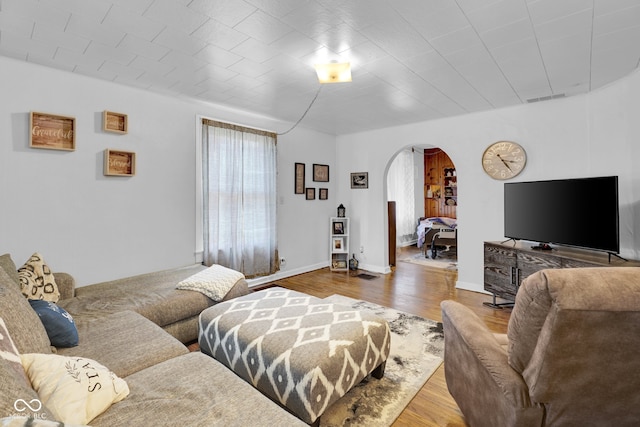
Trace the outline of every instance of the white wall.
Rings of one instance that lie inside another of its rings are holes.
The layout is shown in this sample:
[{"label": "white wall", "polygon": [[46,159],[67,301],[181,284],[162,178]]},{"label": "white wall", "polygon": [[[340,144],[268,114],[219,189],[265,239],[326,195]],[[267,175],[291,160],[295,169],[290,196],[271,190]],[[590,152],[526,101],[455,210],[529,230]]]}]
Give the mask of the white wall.
[{"label": "white wall", "polygon": [[[289,128],[291,124],[202,103],[177,99],[19,61],[0,57],[0,201],[0,253],[10,253],[19,267],[34,251],[39,251],[54,270],[72,273],[80,286],[130,275],[193,264],[202,248],[196,237],[196,116],[201,115],[278,132]],[[294,271],[317,265],[328,265],[328,216],[335,211],[335,190],[331,179],[328,201],[306,201],[303,196],[293,194],[293,162],[307,162],[307,186],[314,186],[310,173],[312,163],[329,164],[332,175],[334,171],[335,137],[297,128],[280,138],[278,143],[279,238],[281,255],[288,259],[284,268]],[[29,110],[76,117],[76,151],[68,152],[28,148]],[[137,174],[133,177],[104,177],[103,172],[103,151],[107,148],[135,151],[137,155]],[[129,133],[122,135],[102,132],[102,110],[122,112],[129,116]]]},{"label": "white wall", "polygon": [[[437,146],[445,150],[456,166],[458,178],[459,270],[458,287],[479,291],[483,288],[483,241],[503,239],[503,182],[492,180],[482,171],[480,157],[486,147],[496,140],[513,140],[523,145],[528,155],[528,164],[517,180],[529,180],[610,175],[619,175],[621,255],[636,259],[640,258],[639,198],[640,192],[640,171],[638,167],[640,132],[637,118],[640,114],[640,74],[636,73],[608,87],[585,96],[579,96],[368,132],[339,136],[337,142],[342,154],[336,161],[342,174],[338,193],[351,209],[353,244],[365,247],[361,266],[374,271],[388,272],[387,258],[384,172],[395,153],[407,145]],[[348,172],[369,171],[369,190],[350,190],[348,183]],[[594,211],[585,215],[592,215],[597,228],[597,200],[594,200]]]}]

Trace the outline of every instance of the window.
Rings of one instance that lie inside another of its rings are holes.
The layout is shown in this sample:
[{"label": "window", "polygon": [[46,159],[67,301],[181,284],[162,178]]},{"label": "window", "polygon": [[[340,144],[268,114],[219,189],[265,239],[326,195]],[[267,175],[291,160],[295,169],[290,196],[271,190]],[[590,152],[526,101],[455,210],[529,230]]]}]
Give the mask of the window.
[{"label": "window", "polygon": [[202,127],[203,169],[203,223],[204,261],[205,265],[219,264],[242,272],[248,278],[276,273],[278,266],[276,212],[276,141],[276,134],[204,119]]}]

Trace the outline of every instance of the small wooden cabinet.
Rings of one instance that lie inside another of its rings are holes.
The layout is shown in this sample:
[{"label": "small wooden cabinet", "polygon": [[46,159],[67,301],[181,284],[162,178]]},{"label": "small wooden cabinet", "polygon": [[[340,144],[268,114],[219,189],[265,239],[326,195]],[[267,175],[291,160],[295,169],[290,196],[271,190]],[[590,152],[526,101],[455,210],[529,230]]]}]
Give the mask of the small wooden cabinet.
[{"label": "small wooden cabinet", "polygon": [[343,217],[331,217],[329,225],[330,227],[330,267],[331,271],[349,271],[349,237],[350,223],[349,218]]},{"label": "small wooden cabinet", "polygon": [[[561,247],[555,248],[551,251],[543,251],[532,249],[529,243],[508,241],[503,243],[499,242],[484,242],[484,289],[493,294],[493,302],[484,304],[491,307],[499,308],[505,305],[512,305],[522,281],[531,274],[543,269],[591,267],[618,266],[638,266],[640,263],[633,261],[626,261],[619,259],[609,259],[608,253]],[[496,298],[505,299],[506,303],[497,303]]]}]

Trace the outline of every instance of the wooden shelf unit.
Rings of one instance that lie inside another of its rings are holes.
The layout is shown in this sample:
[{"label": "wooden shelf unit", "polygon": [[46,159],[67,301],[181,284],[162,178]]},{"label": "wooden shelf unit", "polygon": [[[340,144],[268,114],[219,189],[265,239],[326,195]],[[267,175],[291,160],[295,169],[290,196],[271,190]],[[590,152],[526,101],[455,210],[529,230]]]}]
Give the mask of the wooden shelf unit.
[{"label": "wooden shelf unit", "polygon": [[457,206],[458,202],[457,191],[457,177],[454,166],[452,161],[446,153],[438,148],[425,150],[424,159],[424,191],[425,217],[444,217],[457,218]]}]

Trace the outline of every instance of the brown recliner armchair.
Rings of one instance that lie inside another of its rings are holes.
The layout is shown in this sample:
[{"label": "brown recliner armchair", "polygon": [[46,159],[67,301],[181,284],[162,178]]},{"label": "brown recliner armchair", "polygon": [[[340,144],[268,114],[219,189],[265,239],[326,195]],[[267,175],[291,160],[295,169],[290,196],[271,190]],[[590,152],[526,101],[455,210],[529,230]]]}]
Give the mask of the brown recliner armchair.
[{"label": "brown recliner armchair", "polygon": [[444,366],[448,388],[470,426],[640,426],[640,268],[626,267],[544,270],[529,276],[519,289],[506,334],[493,334],[469,308],[452,301],[443,301],[441,305],[443,318],[445,342]]}]

